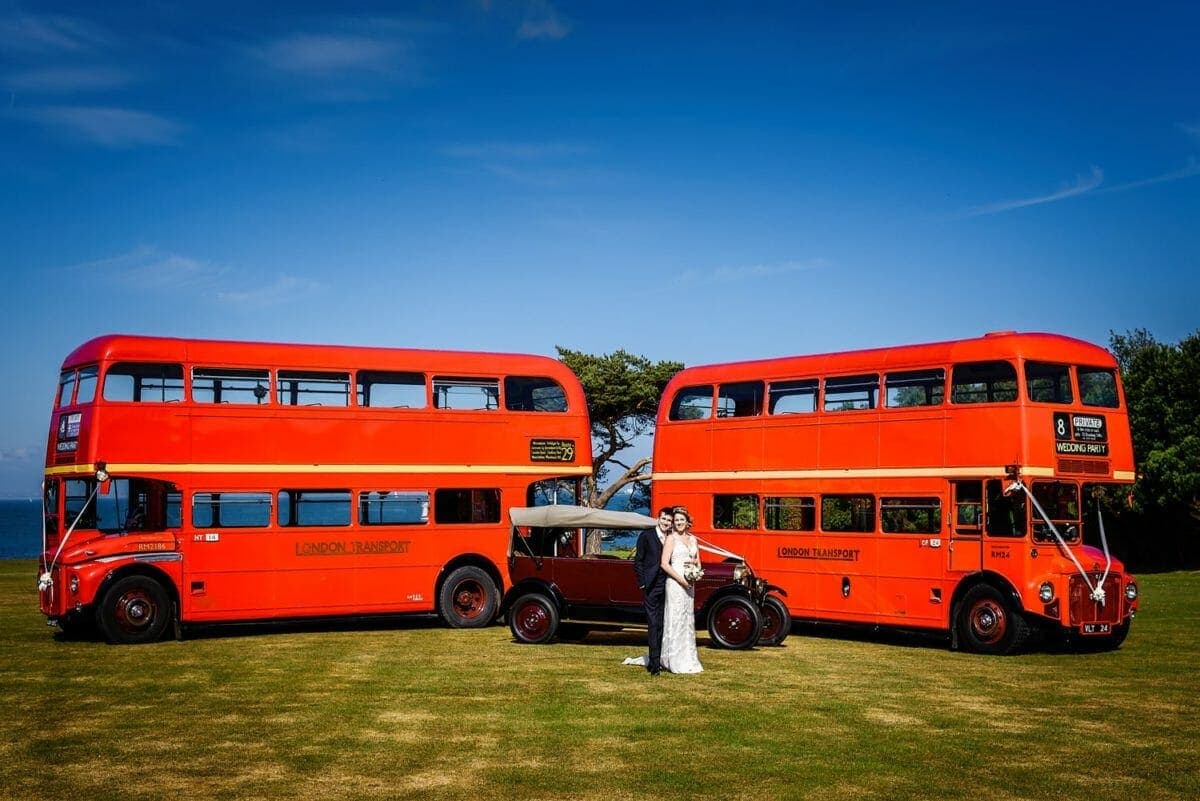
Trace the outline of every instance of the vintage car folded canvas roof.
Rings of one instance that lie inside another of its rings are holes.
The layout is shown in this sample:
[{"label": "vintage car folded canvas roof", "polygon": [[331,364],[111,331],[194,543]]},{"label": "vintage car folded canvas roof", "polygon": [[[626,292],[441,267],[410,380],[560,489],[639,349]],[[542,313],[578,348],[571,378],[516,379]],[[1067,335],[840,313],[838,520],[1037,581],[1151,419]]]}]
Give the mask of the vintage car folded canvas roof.
[{"label": "vintage car folded canvas roof", "polygon": [[578,527],[633,529],[641,529],[653,527],[657,524],[656,518],[636,513],[560,504],[535,507],[514,507],[509,509],[509,515],[513,524],[518,526],[563,527],[571,528]]}]

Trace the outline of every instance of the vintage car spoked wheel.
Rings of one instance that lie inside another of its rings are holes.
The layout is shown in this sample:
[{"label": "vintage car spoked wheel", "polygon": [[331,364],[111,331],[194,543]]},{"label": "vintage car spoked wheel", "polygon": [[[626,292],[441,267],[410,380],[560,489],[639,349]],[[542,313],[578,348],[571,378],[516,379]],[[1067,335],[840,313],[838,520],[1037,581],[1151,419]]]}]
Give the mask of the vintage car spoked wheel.
[{"label": "vintage car spoked wheel", "polygon": [[147,576],[133,575],[118,580],[105,592],[97,610],[97,621],[107,640],[112,643],[133,644],[155,641],[161,637],[169,621],[170,611],[170,600],[166,591],[158,581]]},{"label": "vintage car spoked wheel", "polygon": [[776,646],[782,643],[791,631],[791,616],[782,600],[776,596],[770,594],[764,601],[762,609],[763,626],[758,642],[762,646]]},{"label": "vintage car spoked wheel", "polygon": [[727,595],[713,602],[708,617],[708,630],[713,643],[720,647],[736,650],[750,648],[758,641],[763,625],[762,617],[756,606],[746,597],[739,595]]},{"label": "vintage car spoked wheel", "polygon": [[978,653],[991,654],[1007,654],[1019,647],[1029,635],[1028,625],[1022,616],[1000,592],[990,585],[981,584],[968,591],[962,600],[958,622],[960,636],[968,650]]},{"label": "vintage car spoked wheel", "polygon": [[466,566],[455,569],[446,579],[439,595],[439,607],[442,618],[451,628],[476,628],[488,625],[495,615],[498,603],[498,594],[495,584],[487,573],[478,567]]},{"label": "vintage car spoked wheel", "polygon": [[544,596],[536,593],[532,593],[521,596],[514,602],[509,612],[509,623],[511,632],[517,641],[529,644],[542,644],[553,638],[558,627],[559,617],[553,602]]}]

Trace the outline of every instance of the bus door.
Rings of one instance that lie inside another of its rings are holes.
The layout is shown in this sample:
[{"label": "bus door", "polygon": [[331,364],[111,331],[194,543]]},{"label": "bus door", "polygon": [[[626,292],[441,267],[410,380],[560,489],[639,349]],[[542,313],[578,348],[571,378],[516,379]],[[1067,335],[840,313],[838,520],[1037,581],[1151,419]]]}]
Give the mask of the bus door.
[{"label": "bus door", "polygon": [[950,519],[949,570],[953,573],[974,573],[981,569],[983,562],[983,482],[979,480],[951,481],[952,505]]},{"label": "bus door", "polygon": [[1003,575],[1017,588],[1022,587],[1027,569],[1027,502],[1025,494],[1019,491],[1005,495],[1005,481],[992,479],[985,482],[985,526],[982,559],[984,569]]},{"label": "bus door", "polygon": [[270,617],[274,613],[277,565],[274,544],[277,534],[271,526],[271,494],[263,492],[196,492],[191,495],[190,528],[184,528],[184,583],[181,592],[185,620],[199,620]]},{"label": "bus door", "polygon": [[903,625],[906,621],[938,623],[946,617],[943,590],[945,579],[945,551],[948,547],[948,534],[943,522],[944,499],[936,495],[914,495],[880,497],[880,533],[876,538],[878,545],[877,597],[880,622]]}]

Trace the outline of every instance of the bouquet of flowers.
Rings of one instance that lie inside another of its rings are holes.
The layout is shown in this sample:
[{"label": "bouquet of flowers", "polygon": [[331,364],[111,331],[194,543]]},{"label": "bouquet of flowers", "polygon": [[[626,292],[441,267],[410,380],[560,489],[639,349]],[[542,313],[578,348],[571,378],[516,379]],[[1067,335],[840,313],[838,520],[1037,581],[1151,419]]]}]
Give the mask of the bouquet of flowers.
[{"label": "bouquet of flowers", "polygon": [[684,565],[683,576],[691,585],[695,583],[704,576],[704,571],[699,562],[689,562]]}]

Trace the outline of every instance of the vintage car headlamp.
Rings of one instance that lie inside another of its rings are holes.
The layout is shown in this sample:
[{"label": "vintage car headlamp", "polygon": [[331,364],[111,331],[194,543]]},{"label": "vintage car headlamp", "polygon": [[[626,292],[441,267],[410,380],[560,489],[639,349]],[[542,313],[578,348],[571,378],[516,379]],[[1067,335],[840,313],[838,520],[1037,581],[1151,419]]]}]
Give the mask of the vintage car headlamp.
[{"label": "vintage car headlamp", "polygon": [[732,575],[734,580],[740,582],[751,573],[748,566],[744,563],[740,563],[734,566]]},{"label": "vintage car headlamp", "polygon": [[1047,581],[1041,584],[1038,591],[1039,599],[1044,603],[1049,603],[1054,597],[1054,588],[1051,582]]},{"label": "vintage car headlamp", "polygon": [[1125,596],[1128,602],[1132,602],[1138,598],[1138,589],[1136,583],[1131,581],[1125,587]]}]

